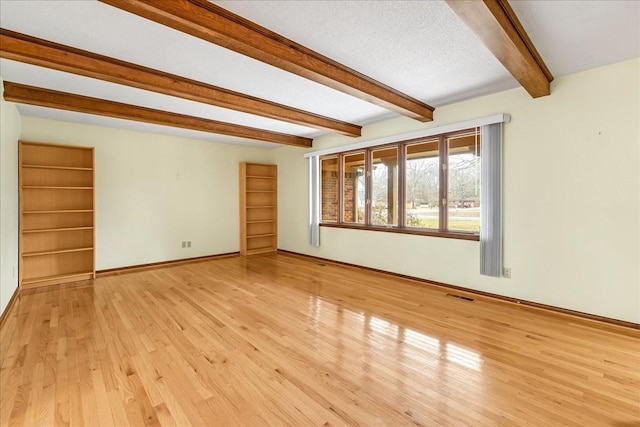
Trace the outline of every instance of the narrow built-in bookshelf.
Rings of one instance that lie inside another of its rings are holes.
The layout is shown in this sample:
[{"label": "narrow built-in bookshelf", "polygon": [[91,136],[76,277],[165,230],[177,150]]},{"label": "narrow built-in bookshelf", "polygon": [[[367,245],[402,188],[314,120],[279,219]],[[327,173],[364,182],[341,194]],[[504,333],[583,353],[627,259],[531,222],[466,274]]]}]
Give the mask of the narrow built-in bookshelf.
[{"label": "narrow built-in bookshelf", "polygon": [[19,148],[20,175],[20,243],[19,283],[21,288],[28,288],[90,279],[95,277],[94,222],[94,153],[93,147],[81,147],[20,141]]},{"label": "narrow built-in bookshelf", "polygon": [[242,162],[240,166],[240,255],[249,255],[277,251],[277,165]]}]

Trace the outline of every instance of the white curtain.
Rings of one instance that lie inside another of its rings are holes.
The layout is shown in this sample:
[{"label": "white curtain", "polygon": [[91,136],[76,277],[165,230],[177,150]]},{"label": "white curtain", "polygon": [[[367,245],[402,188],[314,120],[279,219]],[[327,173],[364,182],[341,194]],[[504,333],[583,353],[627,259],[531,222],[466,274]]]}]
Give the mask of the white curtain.
[{"label": "white curtain", "polygon": [[319,156],[308,156],[309,166],[309,241],[310,245],[318,247],[320,246],[320,229],[319,225],[320,221],[320,172],[320,165]]},{"label": "white curtain", "polygon": [[495,277],[501,277],[502,269],[502,123],[481,126],[481,220],[480,243],[480,274]]}]

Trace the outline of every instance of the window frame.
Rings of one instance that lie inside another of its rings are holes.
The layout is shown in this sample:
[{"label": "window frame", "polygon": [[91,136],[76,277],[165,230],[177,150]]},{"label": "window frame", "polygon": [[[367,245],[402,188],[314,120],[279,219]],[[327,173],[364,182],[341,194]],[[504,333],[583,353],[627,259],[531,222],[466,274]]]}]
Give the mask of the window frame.
[{"label": "window frame", "polygon": [[[338,176],[338,192],[339,196],[337,202],[338,216],[337,221],[330,221],[320,217],[320,226],[328,227],[389,232],[395,233],[480,241],[479,232],[468,232],[460,230],[447,230],[448,222],[448,153],[448,138],[470,135],[476,135],[479,141],[481,137],[481,130],[479,126],[445,133],[378,145],[332,153],[319,157],[320,161],[332,158],[337,158]],[[435,229],[406,226],[406,163],[407,159],[406,152],[407,146],[437,140],[439,161],[438,186],[439,228]],[[372,225],[372,158],[373,152],[396,147],[398,158],[398,225]],[[365,220],[363,224],[344,221],[344,156],[364,152],[365,184]],[[324,201],[320,199],[321,206]]]},{"label": "window frame", "polygon": [[[341,161],[340,157],[336,154],[330,154],[319,158],[319,170],[320,178],[319,176],[320,188],[320,206],[319,217],[321,222],[336,224],[336,223],[340,223],[340,213],[339,209],[341,205],[340,201],[342,188],[341,183],[339,162]],[[325,170],[323,165],[325,161],[335,160],[336,164],[335,195],[335,219],[324,219],[324,205],[322,201],[325,195],[324,189],[323,174]]]}]

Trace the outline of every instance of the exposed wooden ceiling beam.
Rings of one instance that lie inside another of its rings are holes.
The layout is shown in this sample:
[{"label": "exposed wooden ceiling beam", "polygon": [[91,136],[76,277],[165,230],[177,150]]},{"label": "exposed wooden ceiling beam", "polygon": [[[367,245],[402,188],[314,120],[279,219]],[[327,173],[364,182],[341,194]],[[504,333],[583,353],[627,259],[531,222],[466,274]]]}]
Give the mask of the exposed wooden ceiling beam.
[{"label": "exposed wooden ceiling beam", "polygon": [[422,121],[433,121],[433,107],[426,104],[347,67],[299,44],[205,0],[176,0],[168,1],[146,0],[99,0],[105,3],[245,55],[380,106],[403,115]]},{"label": "exposed wooden ceiling beam", "polygon": [[98,79],[217,106],[305,126],[352,136],[361,136],[361,126],[340,121],[207,84],[89,52],[0,28],[0,57]]},{"label": "exposed wooden ceiling beam", "polygon": [[7,101],[111,117],[187,129],[232,136],[274,143],[303,147],[311,147],[312,140],[307,138],[206,119],[105,100],[63,92],[9,82],[4,82],[4,97]]},{"label": "exposed wooden ceiling beam", "polygon": [[472,1],[456,0],[446,0],[446,2],[507,69],[533,98],[550,95],[550,83],[553,77],[510,6],[506,0],[476,0]]}]

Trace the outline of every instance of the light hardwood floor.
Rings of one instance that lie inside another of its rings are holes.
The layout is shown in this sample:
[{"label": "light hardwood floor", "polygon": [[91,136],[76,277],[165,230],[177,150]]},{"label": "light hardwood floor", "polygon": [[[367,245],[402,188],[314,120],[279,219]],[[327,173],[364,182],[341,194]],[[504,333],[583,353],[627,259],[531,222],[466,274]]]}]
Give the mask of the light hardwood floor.
[{"label": "light hardwood floor", "polygon": [[92,285],[56,287],[25,292],[1,331],[1,374],[0,425],[67,425],[260,426],[273,425],[452,426],[514,425],[555,426],[640,426],[640,332],[634,330],[483,298],[470,302],[446,296],[447,290],[369,271],[283,254],[247,258],[234,257],[101,278]]}]

